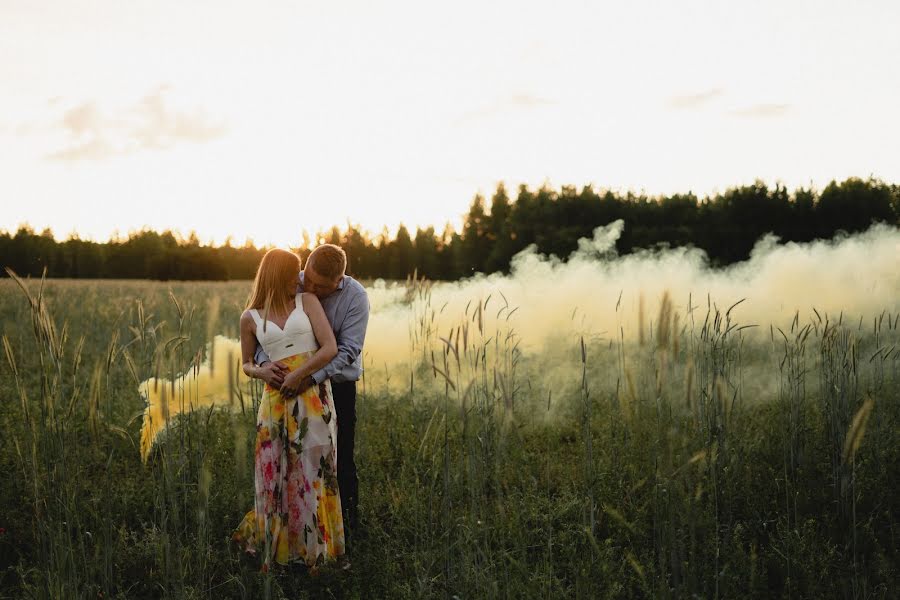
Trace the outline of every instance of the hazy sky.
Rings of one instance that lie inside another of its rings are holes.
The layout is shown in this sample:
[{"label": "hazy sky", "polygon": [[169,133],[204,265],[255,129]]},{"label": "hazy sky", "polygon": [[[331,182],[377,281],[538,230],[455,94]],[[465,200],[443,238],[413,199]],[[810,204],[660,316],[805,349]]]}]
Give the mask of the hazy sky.
[{"label": "hazy sky", "polygon": [[384,226],[457,223],[477,191],[490,196],[497,182],[605,187],[663,193],[690,190],[702,194],[759,179],[793,186],[824,183],[852,175],[900,181],[900,3],[895,0],[542,2],[358,2],[85,1],[0,0],[0,229],[13,230],[24,221],[64,238],[71,232],[99,240],[137,228],[196,230],[202,239],[220,242],[228,235],[284,245],[298,243],[300,232],[353,221],[376,233]]}]

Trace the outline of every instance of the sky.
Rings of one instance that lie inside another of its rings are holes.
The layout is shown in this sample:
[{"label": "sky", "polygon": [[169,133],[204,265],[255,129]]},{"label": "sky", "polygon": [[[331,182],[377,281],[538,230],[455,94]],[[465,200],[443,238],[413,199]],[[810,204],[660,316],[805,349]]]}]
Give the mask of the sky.
[{"label": "sky", "polygon": [[757,180],[821,188],[831,180],[857,176],[900,182],[900,3],[893,0],[614,1],[295,2],[0,0],[0,230],[13,231],[26,221],[37,231],[49,226],[60,240],[73,234],[100,241],[143,228],[196,232],[202,241],[298,245],[301,234],[351,222],[377,235],[383,228],[458,225],[476,192],[489,197],[497,185],[570,185],[661,194],[692,191],[700,196]]}]

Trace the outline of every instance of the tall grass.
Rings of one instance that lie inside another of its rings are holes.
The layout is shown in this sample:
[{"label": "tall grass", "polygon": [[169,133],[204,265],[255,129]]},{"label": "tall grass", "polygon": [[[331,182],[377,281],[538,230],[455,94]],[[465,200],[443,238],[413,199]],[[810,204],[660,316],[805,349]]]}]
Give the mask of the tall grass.
[{"label": "tall grass", "polygon": [[[349,573],[324,569],[316,578],[299,569],[260,573],[260,563],[229,546],[229,533],[252,504],[255,419],[260,387],[243,388],[228,367],[229,390],[211,406],[197,374],[203,365],[215,365],[213,335],[233,335],[247,285],[31,281],[14,278],[0,283],[5,365],[0,371],[2,410],[0,524],[0,596],[40,598],[491,597],[679,598],[808,597],[888,598],[898,586],[895,481],[899,470],[897,314],[853,316],[797,313],[789,324],[741,323],[742,301],[720,306],[715,298],[644,297],[638,304],[638,335],[627,332],[621,299],[601,299],[618,318],[617,331],[594,333],[577,324],[524,352],[514,302],[498,293],[477,297],[455,318],[433,302],[430,283],[411,276],[401,297],[411,314],[404,357],[366,356],[367,374],[358,403],[357,455],[365,536],[354,539]],[[148,379],[163,387],[163,433],[142,463],[140,431],[147,411],[137,386]]]}]

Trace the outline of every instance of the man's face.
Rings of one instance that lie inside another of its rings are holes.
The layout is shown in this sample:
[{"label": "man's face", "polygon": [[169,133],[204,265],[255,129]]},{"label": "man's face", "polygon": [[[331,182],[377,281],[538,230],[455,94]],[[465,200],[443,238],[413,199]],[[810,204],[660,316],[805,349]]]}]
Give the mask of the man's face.
[{"label": "man's face", "polygon": [[342,278],[343,277],[339,276],[333,280],[324,277],[314,270],[314,265],[307,264],[304,273],[304,291],[311,293],[322,299],[334,292],[337,288]]}]

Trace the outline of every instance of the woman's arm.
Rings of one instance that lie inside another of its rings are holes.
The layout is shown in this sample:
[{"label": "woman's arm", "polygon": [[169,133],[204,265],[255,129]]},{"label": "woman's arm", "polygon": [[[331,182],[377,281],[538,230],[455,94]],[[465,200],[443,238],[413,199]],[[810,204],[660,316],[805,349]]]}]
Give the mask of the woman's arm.
[{"label": "woman's arm", "polygon": [[259,373],[259,369],[255,364],[254,360],[257,344],[257,340],[255,334],[255,324],[249,310],[243,312],[240,318],[240,334],[242,361],[242,368],[244,373],[251,378],[258,378]]},{"label": "woman's arm", "polygon": [[303,383],[306,378],[320,369],[331,361],[337,354],[337,346],[334,334],[321,305],[317,297],[310,293],[304,293],[301,297],[303,304],[303,308],[309,319],[319,347],[315,354],[306,361],[298,368],[285,377],[281,390],[283,395],[290,396],[294,393],[301,392],[311,386]]}]

